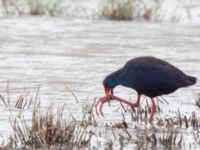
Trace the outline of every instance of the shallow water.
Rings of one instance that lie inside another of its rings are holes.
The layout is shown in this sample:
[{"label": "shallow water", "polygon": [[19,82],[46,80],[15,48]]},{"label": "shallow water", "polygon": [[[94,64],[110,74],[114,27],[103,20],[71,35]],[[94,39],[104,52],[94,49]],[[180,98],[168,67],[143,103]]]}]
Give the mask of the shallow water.
[{"label": "shallow water", "polygon": [[[44,107],[53,102],[59,104],[65,103],[68,109],[78,116],[82,113],[79,105],[78,108],[76,102],[70,92],[65,92],[65,85],[73,89],[80,102],[84,102],[88,101],[92,103],[94,97],[99,97],[103,95],[102,81],[107,74],[121,67],[128,60],[135,57],[147,55],[155,56],[166,60],[181,68],[185,72],[200,79],[199,71],[200,73],[200,30],[199,25],[190,25],[153,23],[123,22],[111,21],[58,18],[38,17],[34,18],[28,17],[20,18],[1,18],[0,23],[0,68],[1,72],[0,77],[0,93],[5,96],[7,92],[7,81],[9,81],[9,92],[11,100],[14,103],[21,93],[29,90],[34,96],[39,86],[40,88],[39,99],[41,100]],[[194,111],[200,111],[195,105],[195,96],[199,91],[199,82],[196,85],[189,88],[182,89],[168,96],[164,96],[170,104],[166,107],[163,103],[160,108],[163,109],[163,115],[167,115],[171,110],[175,111],[179,108],[181,112],[190,114]],[[1,114],[0,123],[0,131],[7,133],[10,132],[8,117],[10,113],[2,104],[0,107]],[[104,110],[106,115],[105,120],[110,120],[120,119],[117,112],[108,115],[120,105],[116,102],[112,102],[113,108],[106,105]],[[119,87],[116,90],[116,95],[122,96],[128,99],[135,99],[136,93],[130,89]]]}]

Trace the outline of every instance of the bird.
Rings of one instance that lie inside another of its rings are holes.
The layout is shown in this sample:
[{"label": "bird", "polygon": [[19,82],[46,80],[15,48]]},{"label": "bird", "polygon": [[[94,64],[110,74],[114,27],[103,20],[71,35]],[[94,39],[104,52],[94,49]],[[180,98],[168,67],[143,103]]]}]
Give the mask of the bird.
[{"label": "bird", "polygon": [[[150,98],[152,103],[152,110],[148,122],[152,124],[154,113],[155,115],[156,109],[155,98],[159,96],[166,95],[175,92],[177,89],[193,85],[197,82],[197,78],[193,76],[188,75],[175,66],[164,60],[151,56],[143,56],[141,57],[137,57],[127,61],[125,65],[121,68],[116,71],[112,72],[111,74],[107,75],[103,81],[103,87],[106,95],[98,100],[95,106],[97,115],[101,114],[103,117],[103,111],[102,113],[103,106],[106,102],[110,102],[111,100],[115,100],[128,105],[132,107],[140,107],[140,99],[142,94]],[[134,103],[123,99],[114,95],[114,88],[119,85],[130,88],[136,91],[137,95],[137,99]],[[99,105],[99,110],[98,108]]]}]

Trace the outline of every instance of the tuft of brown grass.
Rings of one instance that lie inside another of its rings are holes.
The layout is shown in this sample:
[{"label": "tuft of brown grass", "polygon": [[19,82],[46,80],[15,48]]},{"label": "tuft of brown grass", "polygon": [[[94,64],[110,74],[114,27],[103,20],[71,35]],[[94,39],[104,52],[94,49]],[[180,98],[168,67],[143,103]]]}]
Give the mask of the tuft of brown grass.
[{"label": "tuft of brown grass", "polygon": [[149,3],[147,1],[143,0],[105,0],[103,1],[103,5],[101,11],[101,16],[111,20],[132,20],[136,19],[141,20],[151,20],[155,14],[156,11],[160,8],[161,4],[160,2],[156,0],[152,0],[152,5],[149,5]]},{"label": "tuft of brown grass", "polygon": [[63,104],[63,106],[58,106],[56,110],[54,104],[50,105],[47,109],[42,108],[40,102],[36,100],[32,113],[32,118],[31,123],[27,122],[23,115],[19,118],[14,117],[10,119],[11,127],[12,125],[13,134],[10,138],[9,146],[17,148],[18,146],[24,147],[50,149],[57,147],[60,149],[70,149],[84,147],[88,144],[93,133],[92,131],[88,132],[87,130],[90,125],[94,125],[95,121],[89,107],[86,108],[81,121],[75,120],[74,116],[70,116],[67,120],[63,118],[63,113],[65,108]]},{"label": "tuft of brown grass", "polygon": [[133,18],[133,13],[134,9],[133,4],[131,1],[127,1],[123,0],[122,1],[112,0],[107,0],[103,6],[101,14],[102,16],[107,18],[111,20],[132,20]]},{"label": "tuft of brown grass", "polygon": [[45,15],[54,16],[58,16],[61,12],[60,4],[62,3],[61,0],[49,0],[46,4],[44,1],[36,0],[28,0],[28,6],[30,11],[30,15]]},{"label": "tuft of brown grass", "polygon": [[64,121],[63,118],[62,119],[64,107],[58,107],[56,112],[53,111],[53,105],[49,106],[46,111],[42,110],[41,109],[40,103],[37,103],[34,107],[32,114],[32,118],[31,125],[25,120],[23,116],[20,118],[14,118],[10,119],[11,125],[13,130],[13,134],[10,138],[10,145],[16,147],[20,145],[24,146],[24,147],[28,146],[32,148],[35,147],[39,147],[45,149],[49,149],[52,147],[57,146],[66,147],[64,146],[73,147],[74,133],[77,123],[74,121],[70,120]]}]

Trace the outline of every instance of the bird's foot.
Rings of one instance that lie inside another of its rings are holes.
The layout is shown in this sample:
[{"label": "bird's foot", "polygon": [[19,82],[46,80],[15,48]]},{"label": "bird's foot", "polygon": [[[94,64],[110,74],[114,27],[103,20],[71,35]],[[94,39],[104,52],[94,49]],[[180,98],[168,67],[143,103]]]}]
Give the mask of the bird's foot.
[{"label": "bird's foot", "polygon": [[[111,101],[112,99],[110,99],[107,96],[105,96],[101,98],[97,102],[95,106],[95,109],[96,109],[96,114],[97,114],[97,116],[99,116],[99,112],[100,112],[101,116],[105,116],[103,115],[103,112],[102,113],[103,105],[104,105],[104,103]],[[99,110],[98,110],[98,106],[99,106]],[[100,106],[99,105],[100,105]]]}]

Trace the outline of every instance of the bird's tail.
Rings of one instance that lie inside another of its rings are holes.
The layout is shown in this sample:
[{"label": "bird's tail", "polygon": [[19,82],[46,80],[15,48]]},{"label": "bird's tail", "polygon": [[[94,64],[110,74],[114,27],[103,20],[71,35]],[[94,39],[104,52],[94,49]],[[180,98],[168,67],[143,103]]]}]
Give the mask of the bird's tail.
[{"label": "bird's tail", "polygon": [[197,82],[197,78],[192,76],[187,76],[188,80],[188,86],[195,84]]}]

